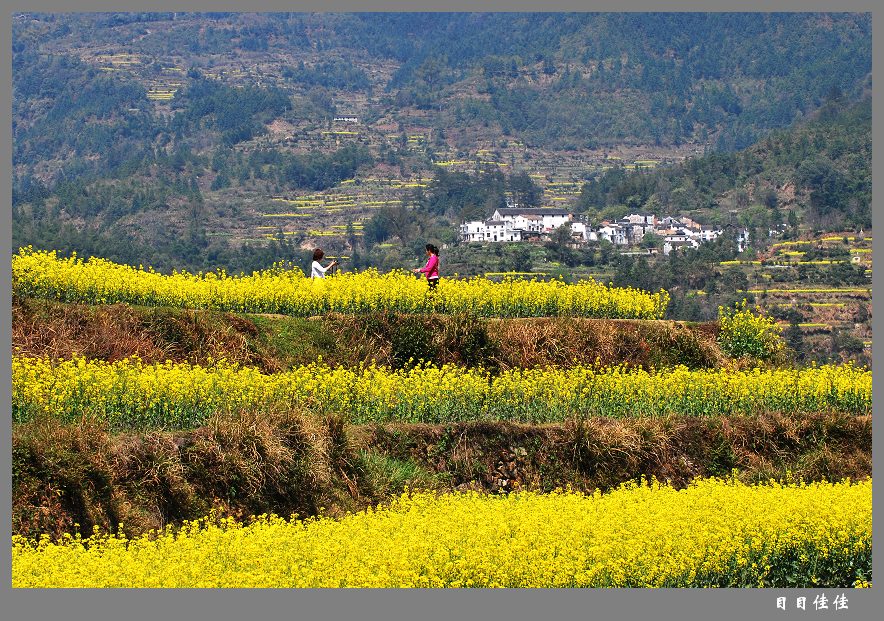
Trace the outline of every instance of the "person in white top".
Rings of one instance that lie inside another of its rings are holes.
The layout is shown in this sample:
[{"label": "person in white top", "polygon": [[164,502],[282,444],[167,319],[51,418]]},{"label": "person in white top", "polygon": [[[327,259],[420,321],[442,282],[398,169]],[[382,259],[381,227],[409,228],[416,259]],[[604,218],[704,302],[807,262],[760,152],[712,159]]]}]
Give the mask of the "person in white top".
[{"label": "person in white top", "polygon": [[320,262],[324,257],[324,251],[318,248],[314,250],[311,271],[311,278],[324,278],[326,271],[338,265],[337,260],[333,261],[327,266],[323,267]]}]

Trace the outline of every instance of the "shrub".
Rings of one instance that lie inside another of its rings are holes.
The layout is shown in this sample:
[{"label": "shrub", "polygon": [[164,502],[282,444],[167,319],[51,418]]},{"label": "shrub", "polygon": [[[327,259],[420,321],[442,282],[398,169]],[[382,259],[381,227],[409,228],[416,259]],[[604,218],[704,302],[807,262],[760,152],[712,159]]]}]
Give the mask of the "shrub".
[{"label": "shrub", "polygon": [[735,357],[750,356],[760,360],[769,360],[784,349],[784,344],[780,335],[781,329],[774,319],[753,313],[745,299],[740,303],[735,305],[733,309],[719,308],[719,322],[720,326],[719,343],[723,351],[729,355]]}]

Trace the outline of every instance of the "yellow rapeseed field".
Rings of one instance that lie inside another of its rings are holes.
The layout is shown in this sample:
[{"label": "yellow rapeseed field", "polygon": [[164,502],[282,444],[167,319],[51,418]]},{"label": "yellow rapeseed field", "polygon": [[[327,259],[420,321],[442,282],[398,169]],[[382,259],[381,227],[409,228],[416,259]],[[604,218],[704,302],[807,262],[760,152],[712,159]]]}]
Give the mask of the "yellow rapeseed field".
[{"label": "yellow rapeseed field", "polygon": [[228,520],[205,519],[130,540],[120,536],[67,537],[59,543],[12,537],[12,587],[530,587],[863,587],[871,578],[872,480],[860,482],[745,485],[733,480],[706,479],[679,491],[660,483],[627,484],[607,494],[584,495],[572,492],[545,494],[526,492],[498,496],[464,493],[437,496],[429,493],[406,493],[390,505],[337,519],[286,520],[272,516],[259,516],[247,525]]},{"label": "yellow rapeseed field", "polygon": [[309,279],[298,269],[272,269],[238,277],[220,273],[191,274],[184,272],[162,275],[152,270],[117,264],[98,258],[59,258],[55,252],[38,251],[26,246],[12,258],[13,291],[21,295],[95,304],[123,302],[142,305],[216,309],[240,312],[257,312],[309,316],[328,312],[361,313],[388,311],[407,313],[441,312],[446,313],[466,312],[495,317],[568,316],[661,319],[669,302],[669,294],[663,291],[653,294],[629,288],[614,288],[589,279],[570,285],[557,280],[544,281],[507,278],[498,283],[481,277],[462,279],[443,277],[435,294],[428,294],[428,285],[409,272],[396,271],[382,275],[374,270],[330,276],[323,279]]},{"label": "yellow rapeseed field", "polygon": [[552,422],[576,416],[648,416],[669,414],[704,415],[754,414],[769,411],[806,412],[833,410],[857,414],[870,414],[872,401],[872,372],[852,365],[814,366],[803,369],[691,370],[683,366],[655,371],[621,366],[517,369],[494,375],[481,369],[421,364],[403,371],[372,365],[354,368],[332,367],[320,362],[272,375],[221,360],[207,367],[182,363],[146,364],[136,358],[111,362],[78,358],[66,360],[14,356],[12,363],[12,413],[16,423],[45,416],[73,422],[85,417],[105,421],[118,428],[185,428],[202,425],[212,413],[253,409],[298,407],[320,414],[342,414],[352,423],[391,421],[432,423],[483,420],[508,420],[526,422]]}]

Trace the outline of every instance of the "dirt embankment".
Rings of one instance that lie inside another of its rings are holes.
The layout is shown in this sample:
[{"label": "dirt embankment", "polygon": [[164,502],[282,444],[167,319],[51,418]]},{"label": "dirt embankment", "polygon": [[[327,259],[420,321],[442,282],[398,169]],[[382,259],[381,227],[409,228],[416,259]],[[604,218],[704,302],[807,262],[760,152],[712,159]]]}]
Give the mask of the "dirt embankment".
[{"label": "dirt embankment", "polygon": [[822,412],[812,416],[769,415],[758,417],[678,417],[631,419],[596,419],[541,426],[500,423],[470,423],[450,425],[414,425],[396,424],[348,427],[339,419],[321,420],[292,411],[272,415],[219,417],[196,431],[112,434],[94,424],[64,425],[52,421],[17,425],[13,431],[12,532],[32,536],[78,531],[89,534],[94,526],[113,532],[121,522],[129,535],[204,516],[211,510],[241,518],[266,512],[288,515],[342,514],[386,501],[409,487],[443,491],[473,489],[499,494],[522,489],[548,491],[569,485],[583,491],[604,490],[645,475],[681,486],[697,476],[726,476],[735,468],[741,480],[758,481],[791,476],[810,480],[871,477],[871,417]]},{"label": "dirt embankment", "polygon": [[109,361],[137,355],[147,362],[171,360],[201,363],[220,358],[258,367],[267,372],[276,372],[322,359],[328,364],[349,366],[372,361],[397,368],[408,364],[410,359],[498,369],[581,364],[664,366],[682,364],[694,368],[722,366],[727,359],[716,344],[717,324],[689,324],[667,321],[617,320],[566,318],[488,319],[466,316],[416,316],[381,313],[361,316],[331,315],[312,318],[273,317],[206,311],[133,307],[126,305],[89,306],[17,298],[13,299],[12,345],[21,354],[67,358],[75,354]]}]

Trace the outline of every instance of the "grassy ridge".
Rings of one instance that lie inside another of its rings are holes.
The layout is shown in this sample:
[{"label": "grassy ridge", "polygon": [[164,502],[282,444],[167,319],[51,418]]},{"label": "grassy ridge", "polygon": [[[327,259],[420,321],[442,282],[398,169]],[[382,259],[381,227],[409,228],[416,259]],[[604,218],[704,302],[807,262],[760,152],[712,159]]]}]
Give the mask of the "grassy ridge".
[{"label": "grassy ridge", "polygon": [[183,432],[151,431],[138,434],[111,433],[105,426],[87,422],[65,425],[52,420],[14,425],[12,436],[12,532],[33,537],[43,534],[58,537],[67,532],[116,531],[120,522],[129,536],[206,515],[213,507],[225,515],[242,516],[265,513],[315,515],[322,506],[330,516],[374,505],[410,488],[504,492],[522,489],[548,491],[569,485],[580,490],[608,489],[645,474],[682,487],[697,476],[723,476],[736,469],[741,480],[752,482],[793,475],[808,481],[858,479],[871,475],[871,417],[822,412],[800,416],[782,413],[751,417],[670,417],[634,419],[598,419],[542,426],[505,423],[466,423],[446,425],[381,425],[347,426],[339,419],[282,411],[270,414],[243,413],[214,417],[201,428]]},{"label": "grassy ridge", "polygon": [[139,307],[122,304],[93,306],[63,303],[17,296],[13,297],[12,345],[20,354],[40,357],[69,358],[75,355],[110,361],[136,356],[149,363],[168,360],[206,365],[209,358],[224,359],[273,373],[312,363],[320,356],[331,365],[353,366],[370,361],[400,369],[411,358],[426,358],[438,363],[490,369],[530,368],[552,364],[563,367],[575,364],[629,365],[660,368],[677,365],[699,368],[719,367],[728,361],[716,341],[718,324],[687,324],[667,321],[611,320],[584,318],[531,318],[500,320],[464,315],[438,315],[422,316],[381,313],[358,316],[335,314],[312,318],[238,314],[218,311]]}]

